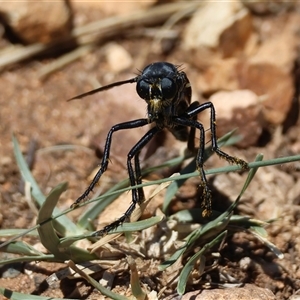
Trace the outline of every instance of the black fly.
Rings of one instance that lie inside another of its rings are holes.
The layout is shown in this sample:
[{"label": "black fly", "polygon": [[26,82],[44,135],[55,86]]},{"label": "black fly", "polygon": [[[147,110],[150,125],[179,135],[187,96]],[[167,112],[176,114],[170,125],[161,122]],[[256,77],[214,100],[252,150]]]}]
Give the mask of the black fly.
[{"label": "black fly", "polygon": [[[191,103],[191,85],[185,73],[179,70],[177,66],[166,62],[157,62],[149,65],[136,77],[131,79],[117,82],[110,84],[72,98],[70,100],[78,99],[118,86],[129,83],[136,83],[136,90],[139,96],[146,101],[148,118],[144,118],[118,124],[113,126],[108,133],[104,150],[103,160],[97,173],[91,183],[85,191],[74,203],[71,207],[76,207],[88,196],[98,182],[103,173],[107,170],[113,133],[120,130],[136,128],[144,126],[151,123],[155,124],[137,143],[129,152],[127,158],[127,166],[131,187],[142,183],[141,170],[139,160],[139,155],[144,146],[160,131],[166,128],[179,140],[186,141],[188,149],[193,152],[197,150],[196,159],[197,169],[199,172],[203,189],[203,198],[202,203],[204,216],[208,216],[212,213],[211,204],[211,192],[208,186],[207,181],[203,167],[204,162],[205,132],[203,125],[197,121],[197,115],[206,109],[210,109],[210,123],[212,150],[217,153],[220,157],[231,163],[240,165],[243,169],[247,169],[248,165],[244,160],[231,156],[220,150],[217,143],[216,130],[216,116],[214,107],[212,103],[208,102],[201,104],[198,102]],[[144,193],[142,188],[132,189],[132,203],[122,217],[98,231],[95,235],[102,235],[106,234],[129,219],[137,204],[141,204],[144,200]],[[198,150],[194,143],[196,129],[200,130],[200,141]],[[131,161],[134,160],[134,168]]]}]

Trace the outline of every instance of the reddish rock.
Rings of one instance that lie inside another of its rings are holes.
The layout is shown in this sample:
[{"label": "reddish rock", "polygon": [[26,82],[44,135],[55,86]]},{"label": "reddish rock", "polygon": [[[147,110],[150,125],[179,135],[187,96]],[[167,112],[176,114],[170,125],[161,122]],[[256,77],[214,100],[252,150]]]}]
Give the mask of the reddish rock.
[{"label": "reddish rock", "polygon": [[251,90],[263,98],[262,104],[264,107],[264,117],[267,122],[277,125],[281,124],[285,119],[291,107],[294,93],[294,87],[292,75],[288,75],[275,65],[267,63],[250,63],[245,65],[241,70],[239,78],[240,82],[240,87],[242,88]]},{"label": "reddish rock", "polygon": [[53,2],[44,0],[36,1],[31,1],[27,0],[14,2],[14,1],[2,1],[0,3],[0,11],[6,23],[19,38],[24,42],[29,44],[34,43],[43,43],[45,44],[59,39],[69,35],[72,28],[72,15],[71,8],[67,1],[57,1]]},{"label": "reddish rock", "polygon": [[256,144],[261,134],[264,122],[261,111],[263,106],[259,105],[259,100],[256,94],[249,90],[238,90],[233,92],[224,91],[216,93],[210,97],[210,101],[214,104],[217,115],[217,133],[219,137],[236,128],[238,129],[236,133],[242,137],[241,141],[237,143],[238,146],[243,147],[247,147]]},{"label": "reddish rock", "polygon": [[105,48],[105,52],[107,61],[108,61],[110,68],[114,73],[118,73],[127,69],[131,67],[133,62],[133,60],[131,56],[127,50],[123,47],[116,43],[109,43]]},{"label": "reddish rock", "polygon": [[252,31],[252,22],[251,17],[247,9],[238,2],[208,2],[195,13],[187,27],[184,35],[183,36],[183,46],[185,51],[189,51],[193,54],[189,57],[193,60],[190,62],[201,68],[209,65],[212,61],[221,57],[231,57],[242,51]]}]

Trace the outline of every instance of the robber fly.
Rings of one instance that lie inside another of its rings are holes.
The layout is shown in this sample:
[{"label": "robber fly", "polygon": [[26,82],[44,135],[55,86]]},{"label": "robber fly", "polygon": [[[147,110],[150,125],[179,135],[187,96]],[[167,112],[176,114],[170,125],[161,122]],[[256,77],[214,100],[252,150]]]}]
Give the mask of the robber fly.
[{"label": "robber fly", "polygon": [[[210,110],[210,126],[212,150],[220,157],[231,163],[240,165],[244,169],[248,169],[248,164],[243,160],[229,155],[225,152],[221,151],[217,143],[216,130],[216,118],[215,109],[212,103],[208,102],[201,104],[198,102],[191,103],[191,96],[192,92],[190,83],[185,73],[176,66],[167,62],[156,62],[149,65],[137,76],[131,79],[117,82],[98,88],[70,99],[68,100],[80,99],[93,94],[118,86],[129,83],[136,83],[136,90],[138,95],[147,102],[147,118],[143,118],[114,125],[108,133],[104,150],[103,158],[99,170],[88,187],[80,197],[73,203],[72,208],[78,206],[91,192],[100,179],[103,173],[107,170],[113,133],[120,130],[131,129],[144,126],[152,123],[154,126],[132,147],[127,156],[127,167],[131,187],[142,183],[142,178],[139,160],[139,155],[141,151],[157,133],[166,128],[174,135],[176,139],[187,142],[188,149],[192,152],[196,152],[196,166],[199,173],[203,190],[203,198],[202,203],[203,209],[203,216],[208,216],[212,213],[211,202],[212,198],[203,167],[204,163],[205,137],[205,131],[203,126],[197,119],[197,115],[201,112],[208,109]],[[132,202],[125,214],[112,223],[106,226],[101,230],[96,232],[95,235],[100,236],[105,235],[129,219],[136,207],[144,201],[144,193],[142,188],[132,189]],[[195,133],[198,129],[200,133],[199,148],[195,148]]]}]

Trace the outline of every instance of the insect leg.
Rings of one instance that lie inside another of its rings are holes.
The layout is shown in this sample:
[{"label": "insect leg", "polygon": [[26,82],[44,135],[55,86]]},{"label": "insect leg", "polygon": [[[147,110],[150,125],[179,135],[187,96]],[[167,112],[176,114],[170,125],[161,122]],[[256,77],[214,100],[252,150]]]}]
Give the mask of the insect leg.
[{"label": "insect leg", "polygon": [[118,124],[113,126],[110,130],[107,136],[105,145],[104,150],[103,158],[99,169],[92,181],[88,187],[84,192],[71,206],[71,208],[74,208],[78,206],[92,191],[102,175],[107,169],[109,161],[110,150],[112,139],[112,137],[113,133],[120,130],[136,128],[136,127],[140,127],[144,126],[148,124],[148,119],[137,119],[139,120],[135,120]]},{"label": "insect leg", "polygon": [[248,163],[241,159],[233,156],[231,156],[224,152],[220,149],[217,142],[216,127],[216,115],[214,106],[212,102],[208,102],[201,104],[200,105],[197,101],[198,105],[199,106],[192,106],[192,104],[191,104],[186,113],[189,117],[189,118],[193,118],[194,117],[204,110],[209,109],[210,109],[210,123],[212,150],[217,153],[218,156],[224,159],[230,163],[240,165],[244,170],[248,169]]},{"label": "insect leg", "polygon": [[[193,153],[194,153],[196,149],[195,146],[195,127],[191,127],[190,130],[188,140],[187,148]],[[199,106],[199,102],[196,101],[192,103],[191,104],[188,109],[188,111],[193,110]],[[191,117],[193,121],[194,120],[197,121],[197,114],[196,114]]]},{"label": "insect leg", "polygon": [[[139,184],[142,182],[140,165],[139,162],[139,155],[141,151],[144,147],[154,136],[160,129],[158,127],[154,127],[149,130],[133,148],[129,152],[127,158],[127,165],[130,183],[131,186],[136,186],[134,185]],[[106,226],[101,230],[94,233],[94,236],[102,236],[108,233],[112,230],[116,228],[124,222],[128,220],[135,209],[137,204],[141,204],[144,200],[144,193],[142,187],[137,189],[132,189],[132,202],[129,207],[123,215],[118,219],[112,223]],[[135,168],[135,172],[131,162],[134,158]]]},{"label": "insect leg", "polygon": [[203,125],[197,121],[193,119],[188,119],[181,117],[175,117],[174,122],[181,125],[190,127],[192,128],[194,132],[196,128],[200,131],[200,135],[199,148],[197,152],[196,159],[196,166],[197,170],[199,173],[201,181],[201,186],[203,189],[203,198],[202,205],[204,208],[203,213],[202,211],[203,216],[208,216],[210,215],[212,211],[211,206],[212,199],[211,192],[208,186],[208,184],[204,170],[204,162],[205,140],[205,131]]},{"label": "insect leg", "polygon": [[[134,156],[135,173],[136,179],[136,184],[138,185],[142,183],[142,176],[140,164],[139,160],[139,156],[140,152]],[[144,202],[145,199],[144,192],[143,188],[139,188],[137,189],[138,195],[138,202],[139,204],[143,202]]]}]

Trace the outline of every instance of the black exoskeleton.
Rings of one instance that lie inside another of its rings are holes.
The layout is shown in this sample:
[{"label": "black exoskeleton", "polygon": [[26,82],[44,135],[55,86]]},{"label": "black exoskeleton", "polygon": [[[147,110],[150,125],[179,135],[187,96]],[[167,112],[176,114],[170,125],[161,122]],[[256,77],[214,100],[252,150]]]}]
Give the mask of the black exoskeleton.
[{"label": "black exoskeleton", "polygon": [[[152,123],[155,124],[133,147],[129,152],[127,158],[127,166],[131,187],[142,183],[141,170],[139,160],[139,155],[144,146],[160,131],[166,128],[179,140],[186,141],[188,149],[193,152],[197,150],[196,159],[197,169],[199,172],[203,189],[203,196],[202,205],[204,208],[203,215],[207,216],[211,214],[211,192],[208,186],[207,181],[203,167],[204,162],[205,132],[203,125],[197,119],[197,115],[206,109],[210,109],[210,126],[212,150],[217,153],[220,157],[231,163],[240,165],[243,169],[247,169],[248,165],[244,160],[231,156],[220,150],[217,143],[216,128],[216,116],[214,107],[212,103],[208,102],[201,104],[198,102],[191,103],[191,85],[185,73],[179,70],[177,66],[167,62],[156,62],[147,66],[138,76],[131,79],[117,82],[107,85],[75,97],[69,100],[79,99],[117,86],[129,83],[136,83],[136,90],[139,96],[146,101],[148,118],[143,118],[118,124],[113,126],[108,133],[104,150],[104,153],[100,168],[91,183],[85,191],[74,203],[72,207],[78,206],[90,193],[98,182],[103,173],[107,170],[113,133],[120,130],[136,128]],[[106,226],[95,234],[99,236],[106,234],[121,224],[129,219],[137,204],[141,204],[144,200],[144,193],[142,188],[132,189],[132,203],[124,214],[114,222]],[[196,129],[200,131],[199,149],[195,147],[195,135]],[[134,160],[134,168],[131,161]]]}]

